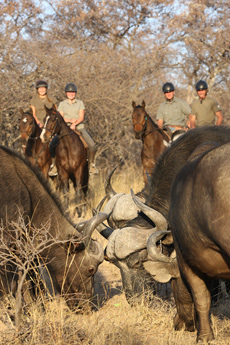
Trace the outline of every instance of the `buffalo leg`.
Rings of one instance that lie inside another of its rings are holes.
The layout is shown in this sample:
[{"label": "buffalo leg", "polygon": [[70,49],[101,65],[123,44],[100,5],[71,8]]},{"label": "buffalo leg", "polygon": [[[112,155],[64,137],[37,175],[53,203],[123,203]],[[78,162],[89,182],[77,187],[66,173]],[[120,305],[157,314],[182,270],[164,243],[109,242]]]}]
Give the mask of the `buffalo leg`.
[{"label": "buffalo leg", "polygon": [[177,313],[174,319],[174,326],[175,330],[181,330],[185,325],[185,330],[191,332],[195,330],[196,319],[193,300],[189,290],[186,283],[183,280],[181,276],[177,279],[172,279],[171,282],[171,286],[175,301],[177,309]]},{"label": "buffalo leg", "polygon": [[193,299],[198,319],[198,328],[197,341],[201,340],[204,341],[211,341],[214,337],[210,322],[211,297],[210,291],[208,289],[205,280],[192,271],[192,269],[186,265],[186,263],[182,260],[180,260],[180,265],[183,274],[189,286]]}]

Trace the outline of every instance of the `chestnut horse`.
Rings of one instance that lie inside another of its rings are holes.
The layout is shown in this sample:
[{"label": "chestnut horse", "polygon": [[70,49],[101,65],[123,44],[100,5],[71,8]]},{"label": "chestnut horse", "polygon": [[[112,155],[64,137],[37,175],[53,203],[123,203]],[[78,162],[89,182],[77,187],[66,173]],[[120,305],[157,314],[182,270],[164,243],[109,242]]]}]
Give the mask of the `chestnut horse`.
[{"label": "chestnut horse", "polygon": [[157,160],[162,152],[166,149],[170,141],[170,137],[160,129],[158,127],[150,117],[147,113],[145,109],[145,103],[143,100],[142,105],[137,105],[133,100],[132,104],[133,108],[132,121],[136,139],[142,139],[143,144],[141,154],[142,163],[143,167],[143,171],[145,186],[149,181],[148,175],[150,178],[153,171]]},{"label": "chestnut horse", "polygon": [[69,178],[73,183],[74,189],[75,189],[78,202],[82,201],[82,197],[86,195],[88,187],[88,180],[89,178],[88,169],[87,152],[78,134],[69,127],[62,116],[54,107],[50,109],[46,108],[46,116],[44,120],[44,126],[40,136],[43,143],[49,142],[53,136],[58,135],[59,139],[56,149],[56,164],[58,172],[58,187],[66,196],[69,191]]},{"label": "chestnut horse", "polygon": [[33,116],[31,111],[29,112],[25,112],[20,108],[20,112],[22,116],[20,120],[20,126],[21,140],[23,151],[25,155],[25,158],[29,160],[32,164],[38,167],[46,178],[48,179],[48,173],[51,162],[50,152],[49,151],[49,147],[47,143],[42,143],[40,136],[42,130],[38,125]]}]

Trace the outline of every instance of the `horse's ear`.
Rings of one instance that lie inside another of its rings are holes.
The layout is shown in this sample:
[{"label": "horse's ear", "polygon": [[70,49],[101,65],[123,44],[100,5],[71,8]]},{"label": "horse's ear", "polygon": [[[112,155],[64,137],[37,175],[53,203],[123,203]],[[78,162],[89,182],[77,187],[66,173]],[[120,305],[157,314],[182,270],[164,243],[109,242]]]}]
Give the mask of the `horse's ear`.
[{"label": "horse's ear", "polygon": [[136,103],[133,101],[132,102],[132,106],[134,110],[136,106]]},{"label": "horse's ear", "polygon": [[142,106],[145,110],[145,101],[143,99],[142,104]]},{"label": "horse's ear", "polygon": [[20,110],[21,115],[25,114],[24,113],[23,109],[21,107]]},{"label": "horse's ear", "polygon": [[31,107],[30,106],[30,111],[29,111],[32,116],[33,114],[33,112]]},{"label": "horse's ear", "polygon": [[56,105],[54,104],[52,104],[52,110],[56,111],[57,109]]}]

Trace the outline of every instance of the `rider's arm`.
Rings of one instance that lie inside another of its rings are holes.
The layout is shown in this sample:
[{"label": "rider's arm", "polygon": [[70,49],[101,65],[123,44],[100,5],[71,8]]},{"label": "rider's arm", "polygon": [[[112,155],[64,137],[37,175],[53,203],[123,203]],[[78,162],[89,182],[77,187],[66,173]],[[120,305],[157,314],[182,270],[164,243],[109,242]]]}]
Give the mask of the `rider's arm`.
[{"label": "rider's arm", "polygon": [[35,106],[31,106],[33,105],[29,106],[31,107],[33,116],[39,127],[42,127],[43,126],[41,122],[40,122],[36,116],[36,110]]},{"label": "rider's arm", "polygon": [[[71,124],[70,128],[74,130],[75,130],[75,126],[76,126],[84,121],[84,109],[81,109],[79,112],[79,118],[77,119],[65,119],[64,117],[65,122],[67,123],[71,123]],[[65,112],[60,111],[59,112],[63,117],[64,113]]]},{"label": "rider's arm", "polygon": [[221,111],[218,111],[215,113],[217,118],[216,124],[217,126],[221,125],[221,124],[223,121],[223,116]]},{"label": "rider's arm", "polygon": [[76,121],[76,118],[73,123],[75,126],[76,126],[84,121],[84,109],[81,109],[79,112],[79,117]]},{"label": "rider's arm", "polygon": [[192,129],[196,127],[196,115],[191,115],[190,113],[189,117],[189,121],[190,125],[189,124],[190,129]]},{"label": "rider's arm", "polygon": [[81,109],[79,112],[79,117],[78,119],[74,119],[74,120],[70,122],[72,123],[70,127],[72,130],[75,130],[75,127],[84,121],[84,109]]},{"label": "rider's arm", "polygon": [[163,129],[163,121],[164,123],[163,119],[158,119],[157,124],[160,129]]}]

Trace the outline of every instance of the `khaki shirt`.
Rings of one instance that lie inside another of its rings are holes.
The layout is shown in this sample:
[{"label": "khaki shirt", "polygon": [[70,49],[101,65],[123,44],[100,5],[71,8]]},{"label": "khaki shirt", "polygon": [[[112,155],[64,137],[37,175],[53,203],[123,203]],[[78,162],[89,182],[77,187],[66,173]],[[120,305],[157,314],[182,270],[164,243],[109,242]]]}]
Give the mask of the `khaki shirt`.
[{"label": "khaki shirt", "polygon": [[160,104],[159,108],[158,109],[156,118],[157,120],[162,119],[163,119],[165,127],[170,125],[175,126],[180,126],[185,127],[185,123],[187,119],[186,117],[191,114],[191,109],[190,107],[185,101],[178,98],[174,97],[172,101],[170,102],[166,101]]},{"label": "khaki shirt", "polygon": [[[76,121],[79,117],[79,112],[80,110],[84,110],[85,108],[83,101],[77,99],[72,103],[71,104],[67,98],[66,100],[65,100],[61,102],[60,103],[58,107],[58,111],[63,113],[63,116],[65,120],[72,119],[76,119]],[[77,127],[78,129],[82,129],[84,128],[84,124],[82,123],[80,123]]]},{"label": "khaki shirt", "polygon": [[36,116],[40,123],[44,124],[44,121],[43,121],[46,115],[46,110],[45,112],[44,104],[48,109],[52,108],[53,104],[56,104],[56,100],[54,97],[50,96],[49,97],[48,93],[46,98],[40,98],[38,94],[35,94],[32,98],[30,102],[30,105],[34,106],[36,111]]},{"label": "khaki shirt", "polygon": [[196,116],[196,126],[213,125],[215,125],[216,121],[216,112],[221,111],[221,110],[217,102],[217,101],[212,98],[207,96],[204,100],[197,99],[193,101],[192,106],[192,112],[191,114]]}]

